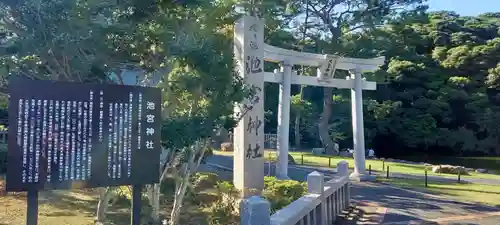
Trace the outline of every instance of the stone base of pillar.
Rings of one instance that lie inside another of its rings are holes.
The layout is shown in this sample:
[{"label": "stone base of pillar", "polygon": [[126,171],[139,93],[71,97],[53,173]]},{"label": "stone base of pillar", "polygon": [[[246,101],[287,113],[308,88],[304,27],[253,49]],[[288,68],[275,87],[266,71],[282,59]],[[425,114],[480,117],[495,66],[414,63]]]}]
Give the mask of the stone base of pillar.
[{"label": "stone base of pillar", "polygon": [[261,194],[259,191],[255,190],[248,190],[244,192],[240,190],[237,196],[228,196],[228,194],[223,194],[222,199],[225,203],[234,205],[235,213],[239,214],[240,213],[239,211],[241,208],[241,203],[246,199],[250,198],[254,196],[261,196]]},{"label": "stone base of pillar", "polygon": [[362,174],[355,172],[352,173],[351,173],[349,177],[351,181],[352,180],[360,182],[372,182],[376,181],[376,176],[372,175]]}]

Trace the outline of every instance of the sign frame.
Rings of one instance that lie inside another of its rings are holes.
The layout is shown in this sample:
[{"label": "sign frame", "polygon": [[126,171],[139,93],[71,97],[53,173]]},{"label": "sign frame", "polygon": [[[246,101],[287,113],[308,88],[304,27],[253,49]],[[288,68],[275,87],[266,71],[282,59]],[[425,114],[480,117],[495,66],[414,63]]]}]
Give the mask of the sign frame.
[{"label": "sign frame", "polygon": [[[9,79],[9,121],[8,162],[6,185],[6,191],[30,191],[50,189],[70,189],[104,187],[111,186],[152,184],[159,182],[161,145],[161,90],[157,88],[109,84],[88,84],[43,80],[31,80],[18,77]],[[38,162],[32,167],[38,169],[38,179],[31,178],[31,182],[26,182],[25,170],[32,171],[26,168],[26,163]],[[92,146],[87,152],[87,162],[91,161],[87,166],[86,175],[81,171],[84,163],[78,164],[78,155],[82,156],[86,144]],[[81,130],[85,121],[84,112],[89,116],[87,134],[91,133],[86,142]],[[54,131],[57,109],[59,113],[58,125],[65,125],[70,134],[61,132],[62,128]],[[113,166],[111,178],[109,165],[110,149],[119,156],[112,155]],[[53,160],[62,152],[63,164],[58,164]],[[55,164],[64,165],[62,181],[60,168],[54,168]],[[24,159],[26,151],[30,154],[34,154],[34,159]],[[56,177],[49,180],[48,175],[52,176],[54,171],[58,171]],[[131,163],[124,166],[123,157]],[[76,175],[78,171],[73,166],[80,168],[79,179]],[[59,101],[59,108],[55,107],[55,101]],[[34,113],[38,119],[33,122]],[[52,131],[46,130],[45,127],[50,127]],[[69,161],[71,168],[66,167]],[[25,140],[28,131],[28,141]],[[60,107],[63,103],[67,107]],[[22,117],[29,117],[29,121]],[[45,163],[50,160],[51,164]]]}]

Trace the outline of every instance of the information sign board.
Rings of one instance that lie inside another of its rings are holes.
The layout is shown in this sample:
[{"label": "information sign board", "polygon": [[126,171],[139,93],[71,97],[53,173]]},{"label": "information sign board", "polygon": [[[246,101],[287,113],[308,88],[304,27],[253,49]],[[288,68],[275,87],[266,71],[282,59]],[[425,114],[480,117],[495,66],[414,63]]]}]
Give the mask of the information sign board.
[{"label": "information sign board", "polygon": [[8,164],[6,182],[6,191],[25,191],[29,190],[86,188],[108,186],[150,184],[158,182],[159,172],[161,117],[161,94],[159,89],[146,87],[103,84],[86,84],[33,80],[14,78],[9,81],[9,121]]}]

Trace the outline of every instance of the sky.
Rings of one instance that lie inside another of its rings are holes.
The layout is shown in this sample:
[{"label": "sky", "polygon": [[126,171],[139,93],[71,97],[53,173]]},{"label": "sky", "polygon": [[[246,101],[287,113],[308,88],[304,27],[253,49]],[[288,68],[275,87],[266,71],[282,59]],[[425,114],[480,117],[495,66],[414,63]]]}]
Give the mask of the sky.
[{"label": "sky", "polygon": [[483,13],[488,12],[500,12],[500,0],[428,0],[427,4],[429,5],[429,11],[438,11],[442,10],[453,11],[463,16],[476,16]]}]

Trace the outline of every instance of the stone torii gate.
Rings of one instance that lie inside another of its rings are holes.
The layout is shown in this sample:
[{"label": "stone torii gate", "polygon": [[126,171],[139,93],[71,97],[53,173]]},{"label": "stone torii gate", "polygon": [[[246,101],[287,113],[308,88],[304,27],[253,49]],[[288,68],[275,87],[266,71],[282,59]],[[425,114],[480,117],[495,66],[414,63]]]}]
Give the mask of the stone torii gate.
[{"label": "stone torii gate", "polygon": [[[249,190],[262,190],[264,185],[264,160],[263,156],[264,136],[264,113],[263,100],[264,82],[280,83],[280,88],[278,120],[278,151],[279,159],[277,177],[284,179],[288,179],[288,155],[290,111],[290,92],[291,84],[308,85],[346,89],[351,89],[352,117],[354,147],[355,169],[350,178],[358,180],[365,180],[369,178],[365,168],[365,153],[363,115],[362,90],[376,90],[376,83],[367,81],[360,76],[364,72],[371,72],[377,70],[379,66],[384,65],[384,57],[369,59],[358,59],[327,55],[300,52],[274,47],[264,43],[264,20],[250,16],[244,16],[235,24],[234,37],[234,50],[239,74],[247,84],[254,86],[258,91],[252,99],[248,99],[236,106],[235,112],[240,113],[247,108],[247,112],[234,130],[234,183],[237,189],[243,190],[243,198],[252,194]],[[304,65],[318,68],[317,76],[299,76],[292,69],[292,65]],[[281,72],[264,72],[264,61],[277,62],[281,64]],[[333,75],[336,69],[346,70],[350,72],[351,76],[345,79],[334,79]]]}]

